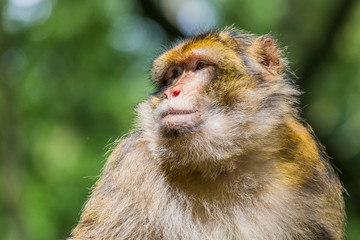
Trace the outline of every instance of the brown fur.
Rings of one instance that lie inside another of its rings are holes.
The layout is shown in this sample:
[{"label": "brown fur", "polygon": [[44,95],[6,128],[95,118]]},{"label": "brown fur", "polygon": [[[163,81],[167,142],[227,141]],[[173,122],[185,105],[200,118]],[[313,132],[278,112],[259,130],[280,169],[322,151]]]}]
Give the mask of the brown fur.
[{"label": "brown fur", "polygon": [[[137,125],[134,133],[120,141],[107,161],[102,174],[84,208],[80,221],[72,232],[70,239],[274,239],[342,239],[345,216],[341,185],[322,148],[316,140],[310,127],[300,119],[295,106],[299,92],[288,80],[284,72],[286,62],[270,36],[257,37],[249,34],[239,33],[231,28],[197,35],[180,43],[154,60],[152,72],[155,85],[159,88],[159,92],[140,104],[137,109]],[[167,87],[166,76],[169,67],[182,64],[192,58],[200,57],[216,64],[211,81],[200,90],[196,97],[196,104],[200,104],[206,110],[201,117],[202,121],[195,127],[184,133],[177,129],[171,134],[164,134],[161,118],[156,113],[159,105],[164,101],[163,93]]]}]

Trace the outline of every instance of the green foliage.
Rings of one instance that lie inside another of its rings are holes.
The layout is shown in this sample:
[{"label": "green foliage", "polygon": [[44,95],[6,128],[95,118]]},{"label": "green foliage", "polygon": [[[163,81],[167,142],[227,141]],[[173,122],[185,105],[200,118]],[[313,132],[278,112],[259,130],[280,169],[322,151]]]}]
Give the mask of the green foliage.
[{"label": "green foliage", "polygon": [[[115,0],[100,1],[9,0],[1,2],[0,55],[0,156],[1,160],[0,229],[2,239],[65,239],[75,224],[90,188],[96,180],[104,163],[109,144],[129,130],[134,116],[133,107],[153,91],[148,72],[152,59],[173,36],[169,27],[177,28],[176,11],[189,1],[149,1],[159,8],[162,19],[152,15],[153,11],[141,5],[145,1]],[[214,1],[198,0],[199,4],[205,2],[214,9],[218,27],[232,25],[259,34],[272,32],[282,45],[288,46],[288,56],[299,82],[306,93],[303,98],[305,116],[312,125],[342,173],[341,177],[350,195],[347,200],[349,214],[347,239],[358,239],[360,235],[360,192],[360,183],[358,175],[360,168],[360,67],[360,27],[360,3],[355,1],[336,32],[329,35],[336,12],[343,1],[337,0],[306,1],[230,0]],[[332,37],[327,49],[321,52],[321,48],[329,39],[328,35]],[[321,57],[313,59],[313,54]]]}]

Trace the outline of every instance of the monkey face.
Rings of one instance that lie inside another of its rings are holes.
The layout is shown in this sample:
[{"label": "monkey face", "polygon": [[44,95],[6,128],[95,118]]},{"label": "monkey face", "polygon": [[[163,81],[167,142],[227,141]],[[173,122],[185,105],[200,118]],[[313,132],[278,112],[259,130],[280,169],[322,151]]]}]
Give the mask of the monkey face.
[{"label": "monkey face", "polygon": [[165,133],[187,133],[195,131],[200,127],[204,119],[205,114],[207,111],[207,102],[201,94],[206,86],[210,83],[216,73],[217,67],[213,62],[209,60],[210,56],[206,55],[200,49],[195,49],[184,56],[180,60],[169,65],[164,73],[163,81],[165,85],[164,90],[160,94],[161,101],[156,108],[154,113],[160,122],[161,128]]},{"label": "monkey face", "polygon": [[[238,55],[231,49],[226,47],[219,41],[205,39],[194,43],[185,42],[166,52],[154,61],[153,74],[156,85],[161,89],[156,97],[159,99],[153,111],[155,117],[159,123],[161,133],[165,136],[176,136],[193,133],[203,129],[209,125],[213,126],[212,120],[214,113],[220,112],[219,105],[225,105],[220,103],[221,99],[219,92],[226,92],[219,89],[219,82],[227,82],[219,72],[223,72],[224,64],[227,70],[232,69],[226,76],[234,80],[233,74],[238,72],[236,64],[239,64]],[[220,88],[225,85],[220,84]]]},{"label": "monkey face", "polygon": [[213,74],[214,74],[215,68],[212,64],[204,61],[202,59],[194,58],[179,66],[173,66],[169,68],[166,74],[167,78],[170,83],[169,87],[163,92],[163,99],[154,112],[156,113],[160,119],[162,127],[167,131],[175,130],[179,132],[186,132],[193,131],[199,127],[203,120],[204,114],[206,111],[205,102],[200,93],[210,81]]}]

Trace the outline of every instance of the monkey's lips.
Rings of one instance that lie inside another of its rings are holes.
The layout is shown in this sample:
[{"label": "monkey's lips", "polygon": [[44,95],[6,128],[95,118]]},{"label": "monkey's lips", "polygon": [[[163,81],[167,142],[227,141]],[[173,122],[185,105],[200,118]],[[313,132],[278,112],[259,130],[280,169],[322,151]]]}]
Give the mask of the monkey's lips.
[{"label": "monkey's lips", "polygon": [[162,121],[165,126],[176,129],[185,128],[191,127],[195,125],[199,122],[201,114],[200,111],[196,110],[167,110],[162,113]]}]

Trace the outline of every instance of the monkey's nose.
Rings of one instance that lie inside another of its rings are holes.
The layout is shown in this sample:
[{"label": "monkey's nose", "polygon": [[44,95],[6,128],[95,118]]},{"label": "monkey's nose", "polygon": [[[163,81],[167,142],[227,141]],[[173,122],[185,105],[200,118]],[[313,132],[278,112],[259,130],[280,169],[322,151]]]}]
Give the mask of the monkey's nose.
[{"label": "monkey's nose", "polygon": [[164,94],[166,99],[170,98],[169,97],[169,95],[172,99],[173,98],[177,97],[180,93],[182,91],[178,90],[174,90],[172,91],[165,91]]},{"label": "monkey's nose", "polygon": [[176,97],[180,94],[180,90],[174,90],[172,93],[172,97]]}]

